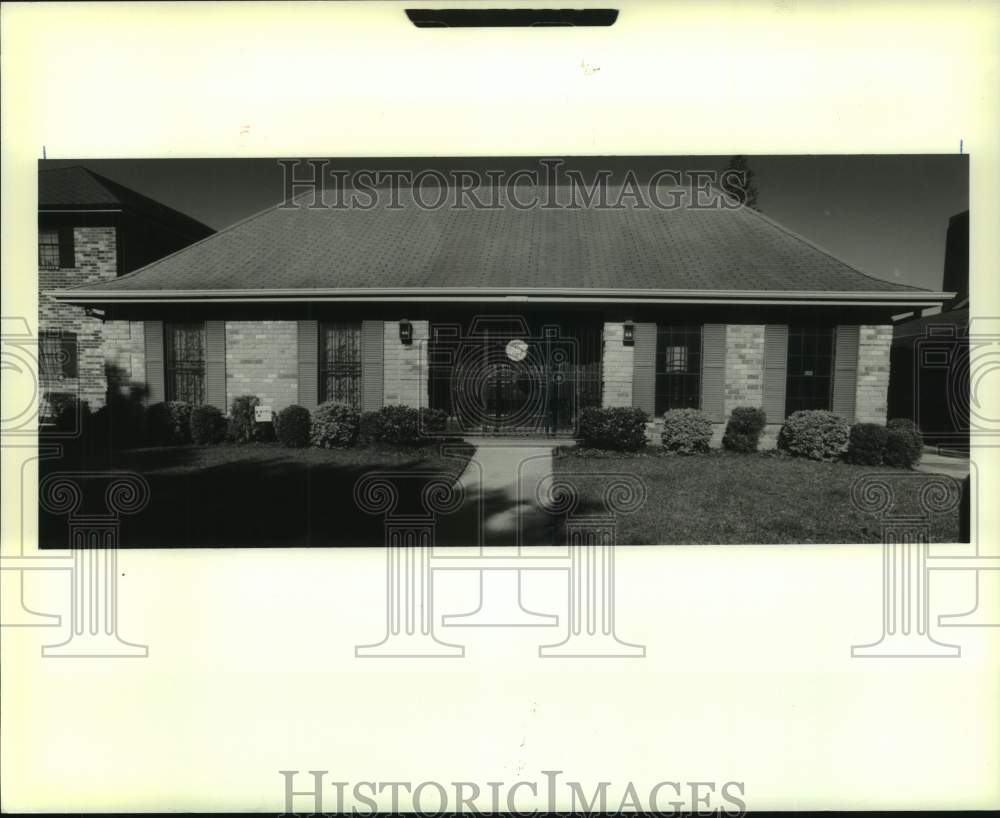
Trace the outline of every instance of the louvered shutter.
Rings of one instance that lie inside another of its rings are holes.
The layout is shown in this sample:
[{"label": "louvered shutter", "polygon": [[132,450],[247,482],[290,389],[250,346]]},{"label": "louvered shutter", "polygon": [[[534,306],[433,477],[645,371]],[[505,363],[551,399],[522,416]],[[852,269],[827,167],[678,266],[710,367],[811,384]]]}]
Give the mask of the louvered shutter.
[{"label": "louvered shutter", "polygon": [[703,326],[702,343],[702,410],[715,422],[725,421],[724,412],[726,338],[726,324],[707,324]]},{"label": "louvered shutter", "polygon": [[76,268],[74,230],[72,226],[60,226],[58,230],[59,264],[59,268]]},{"label": "louvered shutter", "polygon": [[769,423],[782,423],[785,417],[787,375],[788,325],[765,325],[764,385],[762,405]]},{"label": "louvered shutter", "polygon": [[225,413],[227,410],[225,344],[225,321],[206,321],[205,383],[205,403],[215,406]]},{"label": "louvered shutter", "polygon": [[319,351],[318,322],[313,320],[298,321],[297,333],[298,337],[297,345],[298,375],[298,400],[299,404],[310,410],[316,407],[318,403],[318,388],[319,364],[318,359]]},{"label": "louvered shutter", "polygon": [[164,326],[162,321],[146,321],[144,327],[144,335],[147,387],[148,392],[147,399],[149,404],[165,401],[164,362]]},{"label": "louvered shutter", "polygon": [[655,364],[657,332],[655,323],[635,323],[634,329],[633,382],[632,407],[641,408],[652,418],[655,413],[655,387],[656,381]]},{"label": "louvered shutter", "polygon": [[836,327],[834,368],[831,407],[832,411],[842,416],[850,423],[854,423],[856,404],[856,393],[859,341],[859,327],[855,325],[840,325]]},{"label": "louvered shutter", "polygon": [[383,404],[384,374],[383,360],[384,356],[384,327],[382,321],[362,321],[362,410],[367,411],[376,411],[382,408]]}]

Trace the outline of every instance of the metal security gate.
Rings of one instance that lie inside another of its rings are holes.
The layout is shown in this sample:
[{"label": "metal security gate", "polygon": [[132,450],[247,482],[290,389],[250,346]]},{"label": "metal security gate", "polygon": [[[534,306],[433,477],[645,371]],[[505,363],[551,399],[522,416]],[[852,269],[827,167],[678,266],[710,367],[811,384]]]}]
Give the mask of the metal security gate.
[{"label": "metal security gate", "polygon": [[529,320],[522,316],[493,316],[476,318],[464,325],[453,323],[432,324],[430,356],[430,406],[443,410],[457,431],[479,434],[542,435],[573,433],[581,408],[600,404],[600,370],[601,342],[600,323],[582,322],[571,325],[558,321]]}]

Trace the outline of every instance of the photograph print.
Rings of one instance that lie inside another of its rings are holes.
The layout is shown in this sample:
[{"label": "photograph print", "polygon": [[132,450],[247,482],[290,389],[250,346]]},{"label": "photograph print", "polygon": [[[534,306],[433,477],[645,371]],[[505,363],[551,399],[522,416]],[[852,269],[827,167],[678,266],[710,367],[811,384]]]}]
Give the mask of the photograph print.
[{"label": "photograph print", "polygon": [[[929,542],[968,542],[969,403],[968,394],[969,239],[968,156],[923,156],[493,157],[431,160],[331,158],[44,160],[38,166],[38,270],[41,445],[51,452],[40,463],[40,535],[42,548],[74,547],[60,474],[136,474],[142,508],[120,516],[120,548],[385,546],[394,542],[392,519],[433,520],[431,539],[405,542],[444,547],[558,547],[594,536],[614,545],[881,542],[883,511],[870,501],[875,487],[892,483],[895,501],[924,513]],[[108,513],[102,481],[78,480],[75,513]],[[949,497],[931,510],[920,505],[933,484]]]}]

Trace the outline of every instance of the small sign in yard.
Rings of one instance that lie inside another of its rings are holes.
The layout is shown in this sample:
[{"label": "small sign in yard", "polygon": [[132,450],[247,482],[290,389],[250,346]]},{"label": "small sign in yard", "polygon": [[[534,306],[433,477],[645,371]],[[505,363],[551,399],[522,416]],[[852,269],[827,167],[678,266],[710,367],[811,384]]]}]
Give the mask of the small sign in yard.
[{"label": "small sign in yard", "polygon": [[273,412],[271,406],[261,406],[259,405],[255,407],[255,421],[260,423],[265,422],[273,422]]}]

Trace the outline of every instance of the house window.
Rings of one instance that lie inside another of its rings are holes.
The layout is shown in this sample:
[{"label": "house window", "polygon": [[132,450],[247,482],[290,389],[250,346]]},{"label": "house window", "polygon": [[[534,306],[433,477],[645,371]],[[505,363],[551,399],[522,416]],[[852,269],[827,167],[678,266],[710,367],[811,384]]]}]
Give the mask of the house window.
[{"label": "house window", "polygon": [[800,326],[789,326],[785,416],[800,410],[831,409],[835,339],[834,327]]},{"label": "house window", "polygon": [[669,410],[681,408],[699,408],[701,401],[701,361],[702,329],[700,325],[658,325],[655,370],[656,374],[655,412],[658,416]]},{"label": "house window", "polygon": [[166,399],[170,401],[182,401],[195,405],[203,404],[205,399],[205,326],[203,322],[180,322],[164,324],[165,389]]},{"label": "house window", "polygon": [[39,363],[42,380],[48,382],[66,379],[74,379],[78,377],[77,354],[77,338],[74,333],[46,331],[41,331],[39,335]]},{"label": "house window", "polygon": [[58,268],[60,255],[59,252],[59,234],[57,230],[53,229],[39,229],[39,266],[43,268]]},{"label": "house window", "polygon": [[60,228],[39,228],[39,267],[52,269],[69,268],[75,267],[75,251],[73,230],[71,226]]},{"label": "house window", "polygon": [[338,322],[322,324],[320,332],[320,402],[335,401],[357,408],[361,406],[361,322]]}]

